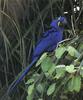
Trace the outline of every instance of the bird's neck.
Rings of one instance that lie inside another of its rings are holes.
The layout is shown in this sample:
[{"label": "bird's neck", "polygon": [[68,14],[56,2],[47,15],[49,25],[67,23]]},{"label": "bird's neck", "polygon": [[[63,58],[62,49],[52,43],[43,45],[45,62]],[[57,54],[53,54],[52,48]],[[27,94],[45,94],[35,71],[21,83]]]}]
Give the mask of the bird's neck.
[{"label": "bird's neck", "polygon": [[64,28],[62,28],[58,27],[58,28],[53,27],[52,29],[58,31],[56,32],[60,32],[62,34],[64,30]]}]

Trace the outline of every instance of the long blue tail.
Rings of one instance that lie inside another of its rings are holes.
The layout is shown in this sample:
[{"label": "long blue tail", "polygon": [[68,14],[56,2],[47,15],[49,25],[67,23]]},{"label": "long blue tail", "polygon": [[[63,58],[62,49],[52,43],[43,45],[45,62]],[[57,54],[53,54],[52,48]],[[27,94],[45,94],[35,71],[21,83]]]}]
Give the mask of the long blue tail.
[{"label": "long blue tail", "polygon": [[8,94],[12,93],[10,92],[13,91],[16,86],[21,82],[24,77],[29,71],[32,66],[37,62],[38,58],[39,57],[35,58],[32,62],[23,72],[19,78],[12,83],[8,89]]}]

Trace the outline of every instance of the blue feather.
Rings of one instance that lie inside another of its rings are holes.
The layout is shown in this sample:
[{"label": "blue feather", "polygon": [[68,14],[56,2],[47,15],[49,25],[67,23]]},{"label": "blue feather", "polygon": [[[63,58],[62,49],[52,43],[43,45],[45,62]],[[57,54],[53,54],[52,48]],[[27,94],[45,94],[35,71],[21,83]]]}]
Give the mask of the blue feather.
[{"label": "blue feather", "polygon": [[60,17],[57,19],[52,21],[50,25],[51,27],[51,29],[46,32],[44,32],[42,37],[41,38],[39,42],[38,40],[38,42],[35,49],[34,48],[32,59],[32,63],[27,67],[26,68],[18,79],[13,82],[10,86],[8,90],[9,93],[21,82],[24,77],[29,71],[33,65],[34,65],[44,52],[50,52],[54,50],[57,46],[57,43],[61,41],[62,41],[63,34],[64,28],[65,27],[61,27],[58,25],[62,24],[60,25],[65,24],[67,24],[66,18],[62,17]]}]

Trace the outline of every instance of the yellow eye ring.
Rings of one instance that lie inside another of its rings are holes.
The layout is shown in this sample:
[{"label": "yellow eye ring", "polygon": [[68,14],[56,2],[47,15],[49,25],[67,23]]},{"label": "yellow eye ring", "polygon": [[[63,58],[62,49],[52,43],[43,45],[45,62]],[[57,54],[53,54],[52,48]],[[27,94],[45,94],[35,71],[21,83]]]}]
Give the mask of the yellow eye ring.
[{"label": "yellow eye ring", "polygon": [[60,26],[60,22],[58,22],[58,26]]}]

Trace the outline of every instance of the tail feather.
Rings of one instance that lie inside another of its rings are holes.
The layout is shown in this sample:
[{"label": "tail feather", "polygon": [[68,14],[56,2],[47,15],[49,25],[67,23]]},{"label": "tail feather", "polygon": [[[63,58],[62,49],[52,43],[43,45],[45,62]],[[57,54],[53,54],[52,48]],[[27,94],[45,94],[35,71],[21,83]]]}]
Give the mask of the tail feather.
[{"label": "tail feather", "polygon": [[32,62],[24,71],[19,78],[12,83],[8,89],[8,93],[9,95],[11,91],[13,91],[16,86],[21,82],[24,77],[29,71],[32,66],[37,62],[38,58],[39,57],[35,58]]}]

